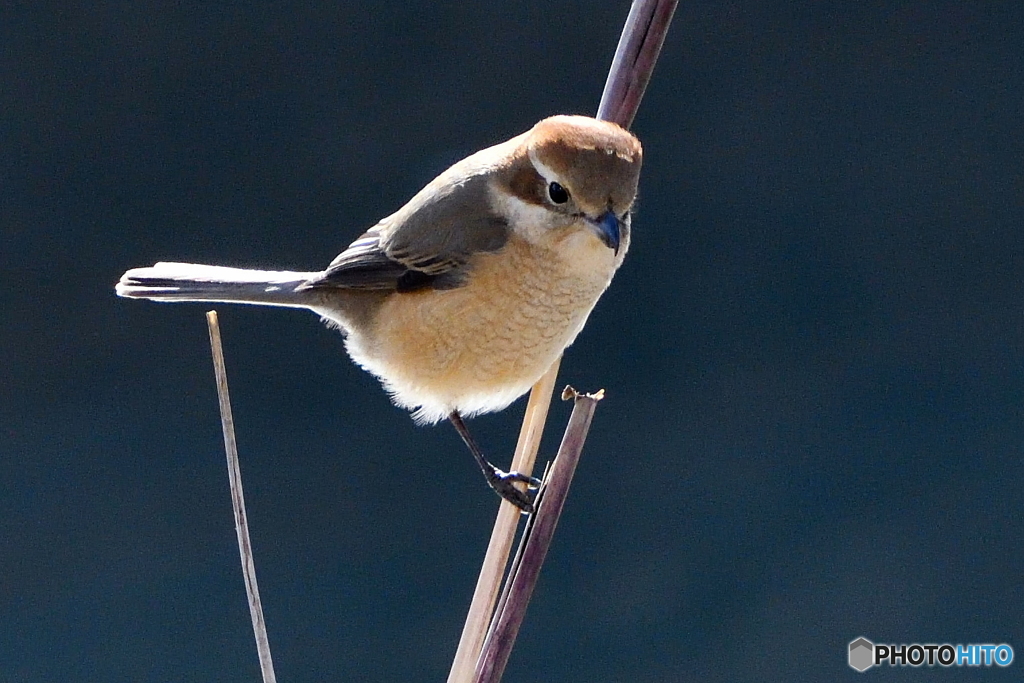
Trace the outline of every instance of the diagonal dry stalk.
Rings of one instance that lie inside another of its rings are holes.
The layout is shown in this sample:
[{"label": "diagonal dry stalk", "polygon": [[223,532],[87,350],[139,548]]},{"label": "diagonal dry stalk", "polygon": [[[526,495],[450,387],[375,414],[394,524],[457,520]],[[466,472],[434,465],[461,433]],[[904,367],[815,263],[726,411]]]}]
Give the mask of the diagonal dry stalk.
[{"label": "diagonal dry stalk", "polygon": [[[677,4],[677,0],[636,0],[631,7],[607,79],[597,117],[627,127],[632,123],[651,75]],[[448,683],[467,683],[474,680],[474,669],[484,643],[486,625],[492,612],[518,522],[519,512],[509,503],[503,502],[499,511],[455,658],[448,679]],[[560,359],[547,372],[532,389],[517,448],[513,469],[527,474],[531,472],[557,374]],[[520,450],[525,442],[533,451],[524,457]],[[531,469],[524,469],[519,463],[520,458],[530,463]],[[502,673],[498,670],[495,677],[487,680],[499,680]],[[527,434],[537,435],[536,440],[526,439]]]},{"label": "diagonal dry stalk", "polygon": [[243,573],[263,679],[264,683],[277,683],[258,588],[245,508],[240,469],[228,388],[225,364],[217,315],[216,311],[208,311],[207,317],[220,409],[233,511]]},{"label": "diagonal dry stalk", "polygon": [[523,535],[523,540],[509,573],[502,599],[497,608],[476,666],[473,683],[496,683],[500,681],[513,647],[549,548],[571,484],[597,404],[603,396],[603,390],[593,395],[581,394],[567,386],[563,393],[563,400],[574,399],[574,406],[563,439],[552,466],[538,495],[536,512],[529,520]]},{"label": "diagonal dry stalk", "polygon": [[[473,673],[492,615],[495,602],[521,514],[519,509],[507,501],[502,500],[475,589],[470,609],[448,680],[449,682],[466,680]],[[528,473],[533,471],[535,460],[547,415],[560,361],[560,358],[534,387],[530,395],[511,467],[513,471]]]}]

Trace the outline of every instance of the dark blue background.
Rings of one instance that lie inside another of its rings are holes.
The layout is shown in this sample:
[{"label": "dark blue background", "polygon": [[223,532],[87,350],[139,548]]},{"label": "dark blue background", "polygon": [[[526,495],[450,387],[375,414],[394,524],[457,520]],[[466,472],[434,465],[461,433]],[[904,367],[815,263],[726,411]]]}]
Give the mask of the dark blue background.
[{"label": "dark blue background", "polygon": [[[1024,439],[1024,137],[1024,10],[1020,2],[682,2],[634,129],[646,146],[645,165],[631,255],[563,365],[560,382],[606,390],[565,515],[511,662],[507,681],[829,681],[857,675],[846,664],[846,644],[861,634],[877,642],[1011,643],[1024,658],[1024,521],[1022,455]],[[111,286],[126,268],[168,259],[263,267],[316,269],[458,157],[521,132],[547,114],[594,112],[628,4],[623,1],[477,3],[7,2],[0,18],[0,681],[253,681],[258,676],[231,517],[203,308],[117,300]],[[255,549],[277,672],[282,681],[439,681],[447,674],[497,504],[450,427],[418,428],[343,353],[341,339],[306,312],[220,308]],[[496,461],[508,462],[521,415],[522,402],[502,414],[473,421],[472,428]],[[953,680],[965,671],[874,671],[866,679]],[[552,453],[569,410],[557,404],[544,452]],[[1022,662],[989,676],[1019,681]]]}]

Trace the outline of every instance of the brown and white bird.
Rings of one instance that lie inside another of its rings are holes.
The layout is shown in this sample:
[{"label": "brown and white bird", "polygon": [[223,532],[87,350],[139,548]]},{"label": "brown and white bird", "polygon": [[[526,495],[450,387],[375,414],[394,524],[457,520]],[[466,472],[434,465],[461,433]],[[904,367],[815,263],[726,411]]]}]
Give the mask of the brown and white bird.
[{"label": "brown and white bird", "polygon": [[378,377],[397,405],[411,410],[420,424],[449,419],[460,433],[494,490],[518,507],[529,511],[531,499],[512,482],[537,483],[529,476],[499,470],[484,459],[461,418],[502,409],[531,388],[576,337],[625,256],[630,240],[630,211],[636,195],[642,157],[640,141],[615,124],[581,116],[556,116],[539,121],[531,130],[456,163],[416,194],[406,205],[362,234],[322,272],[263,271],[180,263],[163,263],[127,271],[115,288],[119,296],[164,301],[209,301],[307,308],[344,332],[347,351],[355,362]]}]

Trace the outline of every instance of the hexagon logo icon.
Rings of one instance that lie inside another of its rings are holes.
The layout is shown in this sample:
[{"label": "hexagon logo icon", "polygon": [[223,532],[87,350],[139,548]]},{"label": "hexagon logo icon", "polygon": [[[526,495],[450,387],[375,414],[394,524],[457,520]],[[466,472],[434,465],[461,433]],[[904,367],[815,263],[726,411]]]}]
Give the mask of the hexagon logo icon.
[{"label": "hexagon logo icon", "polygon": [[859,672],[863,672],[873,666],[873,657],[874,644],[865,638],[861,637],[849,643],[849,649],[848,660],[849,666],[853,668]]}]

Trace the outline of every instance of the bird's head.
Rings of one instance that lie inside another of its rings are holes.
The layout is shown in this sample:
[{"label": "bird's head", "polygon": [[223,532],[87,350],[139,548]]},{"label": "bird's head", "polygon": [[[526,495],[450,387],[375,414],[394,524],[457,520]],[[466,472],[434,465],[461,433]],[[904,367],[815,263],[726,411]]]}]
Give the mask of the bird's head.
[{"label": "bird's head", "polygon": [[628,246],[629,213],[635,199],[642,160],[642,147],[636,137],[616,124],[582,116],[559,115],[542,120],[520,138],[512,153],[501,190],[508,195],[513,229],[534,243],[571,240],[603,245],[616,256]]}]

